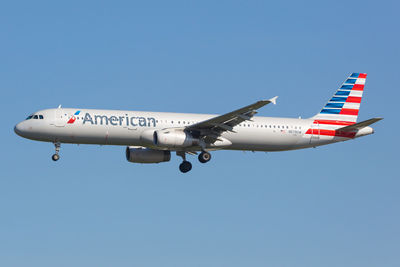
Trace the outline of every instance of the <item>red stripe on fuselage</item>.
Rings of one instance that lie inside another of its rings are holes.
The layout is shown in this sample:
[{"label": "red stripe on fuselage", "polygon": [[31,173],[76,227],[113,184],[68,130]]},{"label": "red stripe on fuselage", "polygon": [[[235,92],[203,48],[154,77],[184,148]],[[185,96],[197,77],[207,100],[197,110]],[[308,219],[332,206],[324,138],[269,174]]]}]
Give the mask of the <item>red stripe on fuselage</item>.
[{"label": "red stripe on fuselage", "polygon": [[355,122],[344,121],[332,120],[314,120],[314,124],[320,124],[337,125],[345,125],[345,126],[354,124]]},{"label": "red stripe on fuselage", "polygon": [[306,133],[307,134],[319,135],[330,136],[345,137],[350,138],[354,138],[356,133],[354,132],[343,132],[335,130],[316,129],[308,129]]}]

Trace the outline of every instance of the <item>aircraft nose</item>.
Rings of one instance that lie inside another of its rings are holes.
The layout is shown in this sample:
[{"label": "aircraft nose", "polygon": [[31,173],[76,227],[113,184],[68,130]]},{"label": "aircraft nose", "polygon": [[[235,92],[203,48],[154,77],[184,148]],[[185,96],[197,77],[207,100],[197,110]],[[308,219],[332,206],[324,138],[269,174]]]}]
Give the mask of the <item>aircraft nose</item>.
[{"label": "aircraft nose", "polygon": [[14,130],[17,135],[22,136],[25,127],[24,127],[22,122],[18,123],[14,128]]}]

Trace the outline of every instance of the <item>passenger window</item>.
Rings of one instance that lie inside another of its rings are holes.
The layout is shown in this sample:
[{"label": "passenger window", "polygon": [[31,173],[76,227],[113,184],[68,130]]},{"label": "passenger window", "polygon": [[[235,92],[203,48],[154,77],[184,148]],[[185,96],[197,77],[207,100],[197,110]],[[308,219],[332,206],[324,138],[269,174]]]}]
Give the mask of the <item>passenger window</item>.
[{"label": "passenger window", "polygon": [[44,119],[43,115],[39,115],[39,119]]},{"label": "passenger window", "polygon": [[35,115],[34,114],[33,119],[38,119],[38,115]]}]

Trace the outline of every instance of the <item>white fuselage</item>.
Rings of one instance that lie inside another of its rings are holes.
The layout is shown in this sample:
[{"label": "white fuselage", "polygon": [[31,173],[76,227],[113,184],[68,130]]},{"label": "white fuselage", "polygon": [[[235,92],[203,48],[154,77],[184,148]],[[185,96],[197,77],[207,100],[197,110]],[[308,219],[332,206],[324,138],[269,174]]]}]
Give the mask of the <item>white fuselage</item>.
[{"label": "white fuselage", "polygon": [[[35,140],[57,143],[91,144],[106,145],[139,146],[154,148],[154,144],[149,141],[154,130],[170,128],[182,128],[214,117],[217,115],[203,114],[171,113],[110,110],[81,109],[59,108],[39,111],[34,114],[42,115],[44,119],[32,119],[23,121],[15,127],[16,133],[23,137]],[[312,119],[277,118],[268,117],[253,117],[251,121],[245,121],[234,127],[232,131],[223,132],[222,137],[230,142],[206,147],[211,150],[218,149],[264,151],[275,151],[290,150],[317,146],[351,139],[344,137],[319,135],[317,131],[310,131],[314,134],[305,133],[310,129],[317,129]],[[202,149],[190,147],[171,149],[176,151],[183,150],[194,151]]]}]

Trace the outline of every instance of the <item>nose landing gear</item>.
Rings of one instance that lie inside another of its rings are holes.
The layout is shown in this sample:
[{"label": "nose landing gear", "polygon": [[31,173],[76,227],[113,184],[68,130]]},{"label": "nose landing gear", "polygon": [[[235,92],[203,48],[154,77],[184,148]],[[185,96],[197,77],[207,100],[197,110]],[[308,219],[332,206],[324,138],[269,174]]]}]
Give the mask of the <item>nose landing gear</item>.
[{"label": "nose landing gear", "polygon": [[60,156],[57,154],[53,154],[52,156],[52,160],[55,161],[59,160]]},{"label": "nose landing gear", "polygon": [[54,161],[58,161],[60,158],[59,153],[61,145],[59,142],[55,142],[57,143],[54,143],[55,147],[55,154],[52,155],[52,160]]}]

